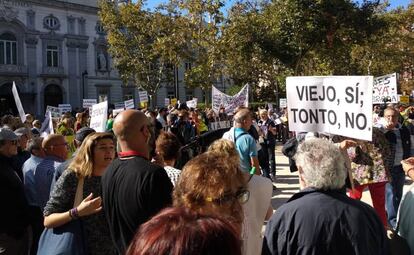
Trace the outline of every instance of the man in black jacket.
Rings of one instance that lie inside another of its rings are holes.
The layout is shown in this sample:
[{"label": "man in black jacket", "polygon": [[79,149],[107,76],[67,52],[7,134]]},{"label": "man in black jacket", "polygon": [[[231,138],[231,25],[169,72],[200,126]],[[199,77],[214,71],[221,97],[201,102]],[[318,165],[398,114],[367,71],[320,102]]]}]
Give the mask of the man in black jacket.
[{"label": "man in black jacket", "polygon": [[12,165],[12,157],[17,155],[17,147],[18,137],[10,130],[6,128],[0,128],[0,203],[3,207],[0,211],[0,254],[13,254],[17,255],[24,254],[28,254],[29,246],[28,228],[30,220],[28,212],[28,204],[25,196],[23,183],[15,171]]},{"label": "man in black jacket", "polygon": [[285,204],[280,207],[272,217],[266,228],[262,254],[282,254],[287,255],[291,254],[346,255],[354,254],[375,255],[389,254],[389,249],[384,228],[378,216],[372,207],[362,202],[349,198],[343,190],[347,173],[345,166],[345,160],[337,146],[325,139],[312,138],[300,144],[295,155],[295,160],[298,167],[301,191],[297,193]]}]

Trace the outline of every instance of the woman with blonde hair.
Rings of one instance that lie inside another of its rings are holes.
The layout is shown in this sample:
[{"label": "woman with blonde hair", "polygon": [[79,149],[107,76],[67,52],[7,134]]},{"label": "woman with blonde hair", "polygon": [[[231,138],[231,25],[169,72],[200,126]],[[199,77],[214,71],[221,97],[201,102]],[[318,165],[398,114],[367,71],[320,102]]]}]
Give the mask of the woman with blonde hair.
[{"label": "woman with blonde hair", "polygon": [[216,214],[227,219],[240,231],[243,218],[243,214],[241,204],[245,203],[249,198],[249,193],[245,187],[245,182],[241,171],[231,163],[227,157],[221,153],[215,152],[206,152],[190,160],[184,167],[173,194],[173,203],[175,207],[184,207],[200,213]]},{"label": "woman with blonde hair", "polygon": [[[258,175],[246,173],[243,172],[244,181],[250,194],[250,199],[242,205],[244,214],[241,238],[243,241],[243,247],[242,251],[244,255],[251,255],[260,254],[262,247],[262,241],[261,232],[264,221],[269,219],[273,213],[273,209],[271,205],[272,191],[272,182],[267,178]],[[208,149],[209,151],[221,153],[233,167],[237,169],[239,166],[239,155],[232,141],[225,139],[220,139],[212,143]]]},{"label": "woman with blonde hair", "polygon": [[[82,144],[76,156],[54,186],[49,199],[44,209],[44,224],[46,228],[54,228],[62,226],[74,220],[80,219],[83,225],[85,238],[88,254],[114,254],[115,250],[110,235],[109,228],[103,213],[101,211],[102,207],[101,196],[101,178],[107,167],[113,160],[115,156],[115,144],[113,135],[109,133],[93,133],[88,136]],[[77,199],[78,193],[81,193],[81,198],[78,205],[74,200]]]}]

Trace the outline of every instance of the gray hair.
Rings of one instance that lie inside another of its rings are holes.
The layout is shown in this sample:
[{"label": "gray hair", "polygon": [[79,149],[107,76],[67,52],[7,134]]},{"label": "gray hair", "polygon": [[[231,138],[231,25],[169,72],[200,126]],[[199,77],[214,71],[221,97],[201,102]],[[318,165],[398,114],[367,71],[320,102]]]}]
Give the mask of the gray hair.
[{"label": "gray hair", "polygon": [[41,150],[42,148],[43,137],[39,137],[29,140],[27,148],[27,152],[28,151],[32,154],[33,154],[32,151],[35,150]]},{"label": "gray hair", "polygon": [[250,110],[244,108],[242,109],[241,109],[235,114],[234,119],[235,123],[241,123],[253,115],[251,114]]},{"label": "gray hair", "polygon": [[343,156],[338,147],[328,140],[320,138],[314,138],[305,141],[300,144],[294,157],[297,165],[301,167],[303,178],[307,186],[322,190],[339,189],[344,186],[347,173],[345,166],[345,161]]}]

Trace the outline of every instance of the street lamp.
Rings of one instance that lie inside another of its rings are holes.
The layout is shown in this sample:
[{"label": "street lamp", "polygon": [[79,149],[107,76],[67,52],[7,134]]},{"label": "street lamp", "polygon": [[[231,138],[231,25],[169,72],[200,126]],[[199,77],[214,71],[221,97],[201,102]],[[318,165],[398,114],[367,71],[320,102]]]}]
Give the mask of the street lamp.
[{"label": "street lamp", "polygon": [[83,108],[82,103],[82,102],[84,98],[86,93],[85,92],[85,78],[88,74],[87,70],[84,70],[81,75],[82,75],[82,92],[81,105]]}]

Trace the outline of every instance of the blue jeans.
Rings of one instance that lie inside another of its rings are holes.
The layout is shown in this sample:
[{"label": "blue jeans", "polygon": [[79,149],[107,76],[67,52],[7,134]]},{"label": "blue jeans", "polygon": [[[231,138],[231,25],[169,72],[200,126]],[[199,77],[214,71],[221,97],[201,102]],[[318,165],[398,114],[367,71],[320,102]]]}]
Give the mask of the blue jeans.
[{"label": "blue jeans", "polygon": [[385,205],[386,207],[388,224],[395,229],[397,220],[397,214],[399,206],[402,196],[404,183],[405,179],[405,175],[401,165],[398,166],[394,166],[390,172],[392,180],[386,185],[386,197]]}]

